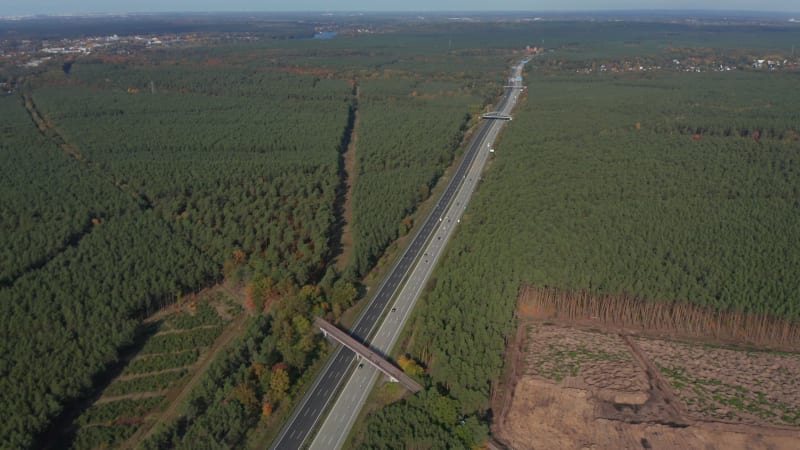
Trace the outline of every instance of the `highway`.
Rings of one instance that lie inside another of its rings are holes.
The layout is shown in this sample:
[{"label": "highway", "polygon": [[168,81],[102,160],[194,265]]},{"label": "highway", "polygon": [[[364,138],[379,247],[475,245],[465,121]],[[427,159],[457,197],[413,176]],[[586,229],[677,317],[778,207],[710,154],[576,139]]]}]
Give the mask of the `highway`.
[{"label": "highway", "polygon": [[[500,120],[489,120],[481,126],[439,200],[380,286],[352,328],[351,335],[367,344],[374,350],[386,355],[396,341],[422,289],[449,238],[458,222],[477,183],[491,147],[504,122]],[[358,367],[354,353],[343,346],[339,346],[303,398],[270,448],[278,450],[293,450],[301,448],[312,433],[329,403],[336,397],[336,401],[310,447],[329,449],[341,447],[379,372],[368,364]],[[513,66],[509,85],[516,86],[506,88],[504,96],[496,112],[509,115],[521,90],[521,73],[524,62]],[[390,309],[387,308],[399,289],[400,293]],[[378,326],[377,334],[371,335]],[[348,381],[342,386],[343,379]],[[379,322],[386,315],[386,320]]]}]

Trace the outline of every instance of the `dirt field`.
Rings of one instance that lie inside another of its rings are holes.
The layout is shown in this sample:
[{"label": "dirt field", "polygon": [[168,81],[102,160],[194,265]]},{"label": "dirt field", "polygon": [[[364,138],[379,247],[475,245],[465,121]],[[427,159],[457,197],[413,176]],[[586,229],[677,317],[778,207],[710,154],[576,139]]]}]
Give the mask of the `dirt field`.
[{"label": "dirt field", "polygon": [[510,449],[755,449],[800,449],[800,354],[752,352],[680,343],[595,329],[531,321],[523,324],[507,355],[511,363],[511,372],[504,388],[493,400],[493,409],[497,414],[492,429],[493,435]]},{"label": "dirt field", "polygon": [[800,355],[778,353],[737,351],[721,348],[695,346],[660,340],[637,339],[636,343],[655,363],[660,373],[672,387],[674,394],[685,406],[690,417],[700,420],[716,420],[757,425],[768,424],[800,427]]}]

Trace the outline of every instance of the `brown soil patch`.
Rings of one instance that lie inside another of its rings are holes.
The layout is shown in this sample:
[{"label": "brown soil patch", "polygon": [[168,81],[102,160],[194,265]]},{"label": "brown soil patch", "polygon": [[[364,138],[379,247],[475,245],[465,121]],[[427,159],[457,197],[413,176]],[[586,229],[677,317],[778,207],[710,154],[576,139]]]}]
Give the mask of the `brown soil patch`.
[{"label": "brown soil patch", "polygon": [[212,305],[216,312],[223,320],[228,321],[232,320],[233,318],[228,309],[227,305],[221,302],[213,302]]},{"label": "brown soil patch", "polygon": [[696,420],[710,420],[757,425],[766,424],[781,426],[800,426],[800,354],[742,351],[692,345],[662,340],[640,339],[635,340],[644,354],[649,356],[677,398],[686,406],[688,415]]},{"label": "brown soil patch", "polygon": [[[510,373],[502,388],[492,396],[492,407],[496,414],[492,429],[493,435],[509,448],[518,449],[658,449],[669,448],[730,449],[796,449],[800,440],[800,355],[732,350],[685,344],[597,329],[581,329],[563,324],[528,321],[522,323],[507,352]],[[706,404],[697,399],[707,397]]]},{"label": "brown soil patch", "polygon": [[678,428],[655,423],[628,423],[596,417],[595,411],[597,404],[590,391],[574,388],[569,388],[531,377],[523,377],[518,383],[509,413],[505,416],[503,425],[494,429],[500,440],[513,449],[647,449],[755,449],[796,449],[800,433],[792,435],[774,435],[771,431],[753,432],[749,430],[721,429],[711,425],[701,425]]}]

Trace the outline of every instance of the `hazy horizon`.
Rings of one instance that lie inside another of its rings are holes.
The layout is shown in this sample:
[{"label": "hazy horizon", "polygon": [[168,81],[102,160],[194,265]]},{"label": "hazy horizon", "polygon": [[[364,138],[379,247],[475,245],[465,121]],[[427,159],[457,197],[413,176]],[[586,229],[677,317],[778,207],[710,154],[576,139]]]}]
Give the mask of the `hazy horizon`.
[{"label": "hazy horizon", "polygon": [[518,11],[545,12],[618,11],[635,11],[729,11],[795,13],[800,10],[795,0],[765,0],[757,3],[743,0],[676,0],[672,1],[656,0],[610,0],[606,1],[588,0],[544,0],[533,3],[522,0],[503,0],[492,2],[473,0],[440,0],[434,3],[429,1],[409,0],[398,4],[359,0],[347,0],[338,2],[331,8],[330,3],[318,0],[299,0],[292,2],[265,2],[254,0],[231,0],[224,2],[205,0],[141,0],[133,4],[127,1],[113,0],[78,0],[67,2],[60,0],[30,0],[4,6],[1,16],[45,14],[140,13],[180,12],[421,12],[514,12]]}]

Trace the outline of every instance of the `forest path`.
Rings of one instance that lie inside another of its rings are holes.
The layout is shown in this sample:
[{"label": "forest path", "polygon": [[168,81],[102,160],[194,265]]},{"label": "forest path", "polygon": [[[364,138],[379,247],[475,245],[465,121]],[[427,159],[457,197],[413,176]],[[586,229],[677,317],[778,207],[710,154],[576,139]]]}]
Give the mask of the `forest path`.
[{"label": "forest path", "polygon": [[[147,377],[154,376],[162,374],[178,372],[188,369],[190,365],[182,366],[153,371],[150,372],[134,373],[124,375],[120,375],[115,381],[125,381],[134,379]],[[101,400],[103,399],[101,396]]]},{"label": "forest path", "polygon": [[156,391],[138,392],[115,396],[102,397],[93,404],[97,405],[114,402],[127,399],[132,400],[140,400],[148,398],[163,396],[167,395],[169,391],[167,390],[160,391]]},{"label": "forest path", "polygon": [[193,374],[188,382],[178,391],[167,396],[168,405],[155,421],[146,424],[141,427],[118,448],[123,449],[131,449],[138,448],[140,443],[145,441],[157,430],[159,425],[172,423],[178,416],[180,407],[196,385],[200,382],[220,352],[226,349],[233,340],[244,332],[249,315],[241,312],[225,329],[215,341],[213,345],[205,352],[192,368]]},{"label": "forest path", "polygon": [[73,147],[66,140],[58,131],[49,120],[44,117],[36,106],[30,93],[23,93],[24,105],[35,125],[42,135],[48,138],[64,151],[79,161],[84,161],[84,156]]},{"label": "forest path", "polygon": [[203,325],[197,326],[190,328],[172,328],[160,330],[152,336],[158,336],[174,334],[184,334],[199,330],[206,329],[211,329],[221,327],[217,324],[209,324],[207,325]]},{"label": "forest path", "polygon": [[353,212],[352,195],[357,176],[356,167],[356,153],[360,124],[358,104],[360,88],[356,85],[354,103],[355,107],[353,127],[346,151],[342,154],[343,162],[343,167],[345,179],[343,184],[344,190],[344,200],[342,210],[342,219],[341,237],[340,241],[341,249],[335,260],[335,266],[337,270],[343,271],[349,262],[353,249],[354,244],[351,224],[353,219]]}]

